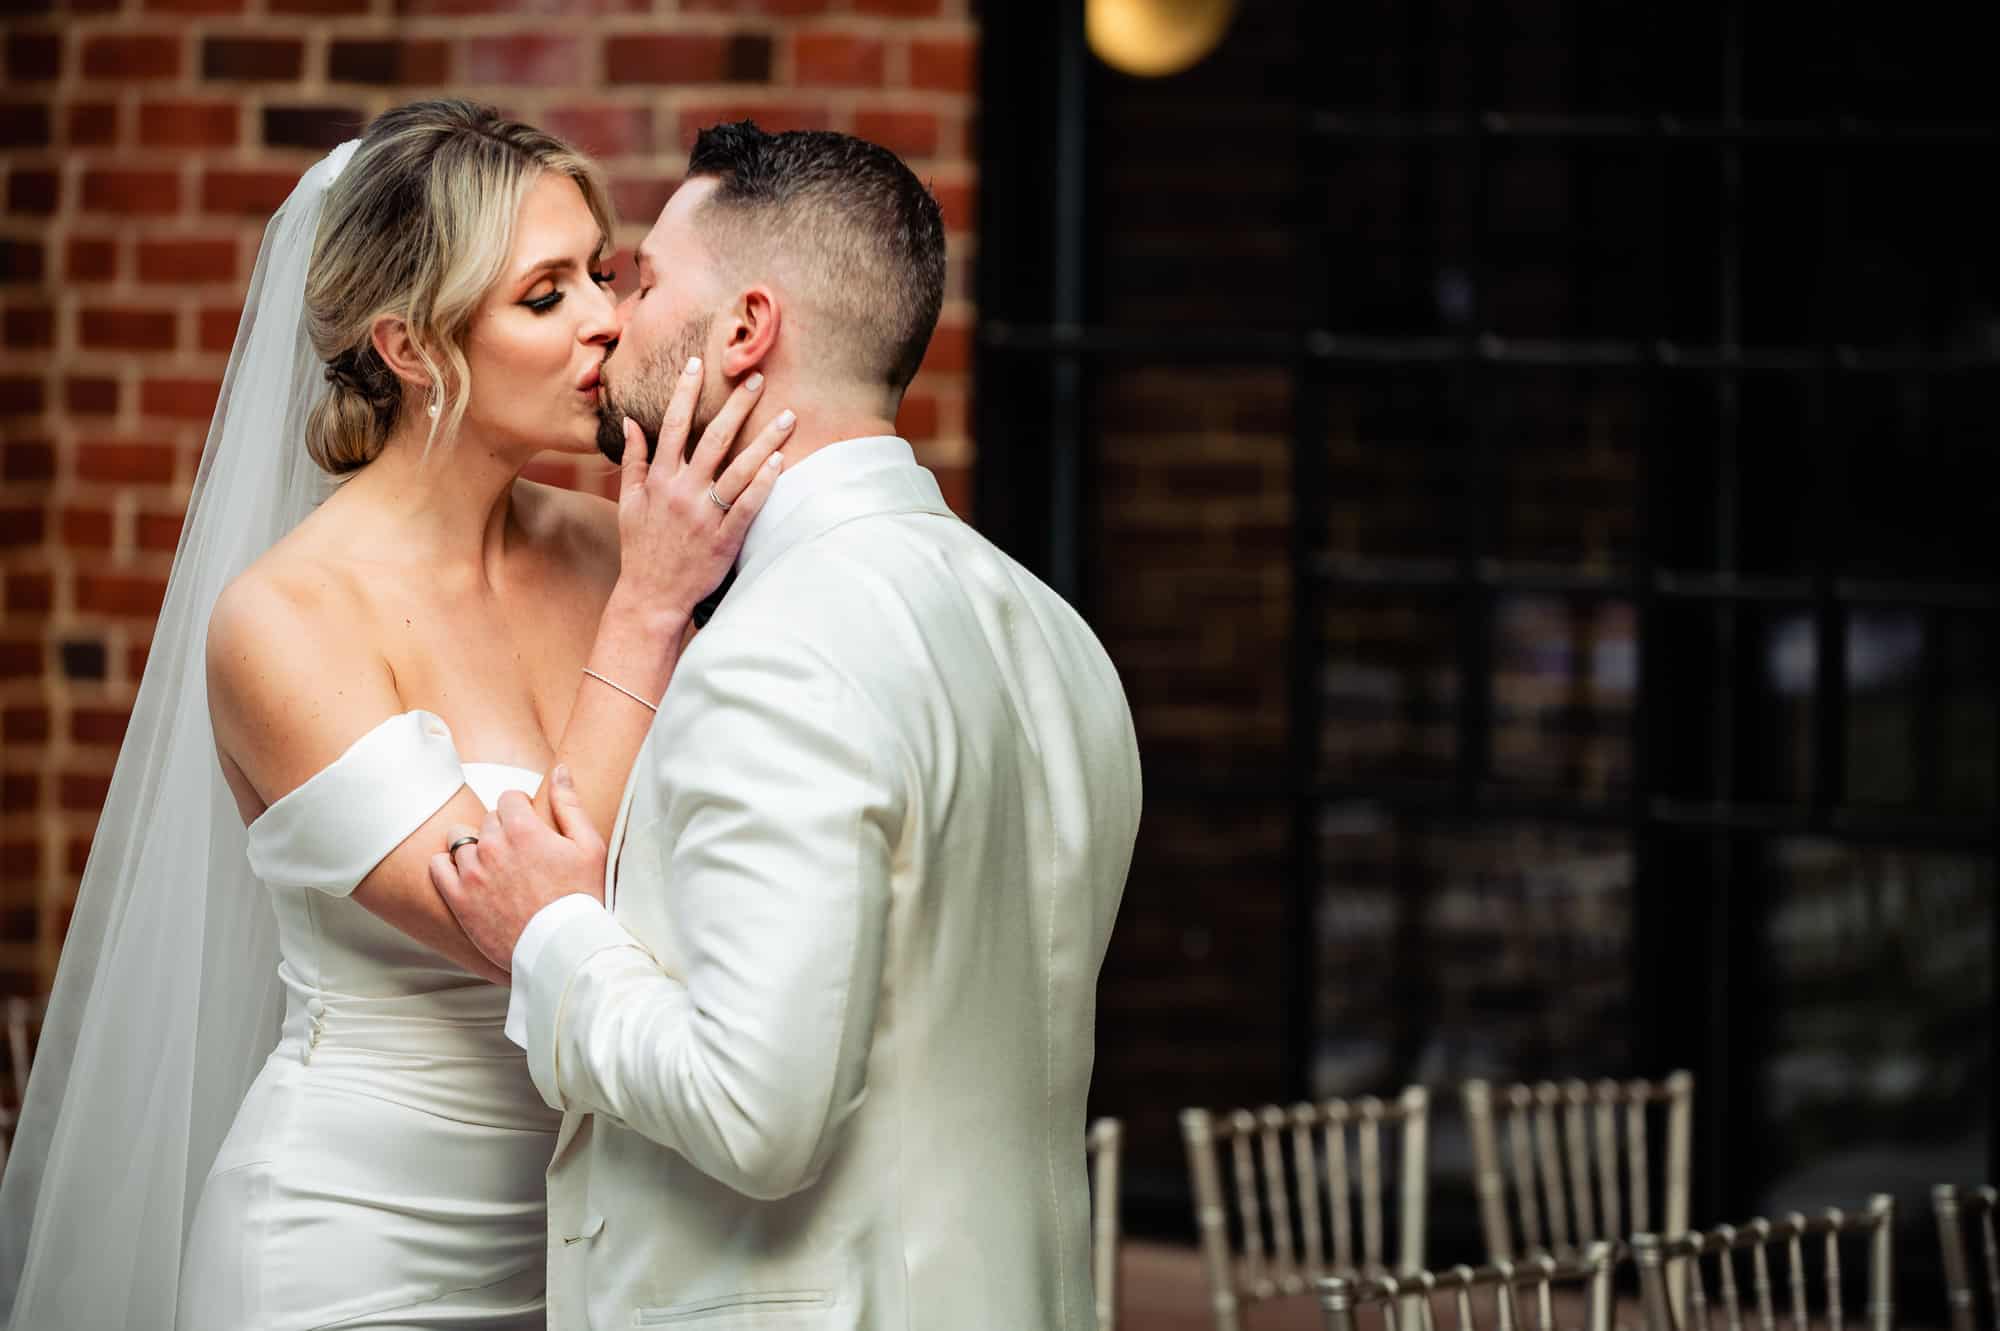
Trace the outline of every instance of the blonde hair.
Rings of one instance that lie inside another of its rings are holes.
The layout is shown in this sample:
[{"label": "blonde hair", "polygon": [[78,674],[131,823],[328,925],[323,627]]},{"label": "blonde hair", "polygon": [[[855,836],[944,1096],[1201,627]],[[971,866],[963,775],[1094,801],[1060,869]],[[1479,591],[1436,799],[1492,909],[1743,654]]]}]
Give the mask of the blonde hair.
[{"label": "blonde hair", "polygon": [[596,164],[559,139],[472,102],[446,99],[410,103],[379,116],[328,192],[306,283],[306,328],[332,389],[308,416],[305,443],[313,462],[336,477],[351,473],[376,458],[399,419],[407,389],[372,346],[372,327],[384,315],[401,319],[430,377],[430,401],[439,405],[425,446],[453,437],[463,419],[471,379],[462,343],[485,292],[502,276],[522,199],[544,172],[574,179],[607,239],[614,233],[608,192]]}]

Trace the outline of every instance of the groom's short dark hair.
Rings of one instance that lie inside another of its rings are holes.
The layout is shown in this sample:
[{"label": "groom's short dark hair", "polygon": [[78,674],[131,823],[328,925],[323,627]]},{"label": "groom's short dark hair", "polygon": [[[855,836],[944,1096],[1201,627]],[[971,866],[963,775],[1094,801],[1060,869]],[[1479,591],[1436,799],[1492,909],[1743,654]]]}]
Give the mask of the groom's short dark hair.
[{"label": "groom's short dark hair", "polygon": [[945,287],[946,251],[942,214],[934,197],[894,153],[861,139],[831,131],[767,133],[746,121],[701,130],[689,159],[688,177],[714,177],[719,186],[705,205],[701,221],[718,229],[712,243],[726,258],[765,248],[810,274],[849,339],[857,373],[900,393],[916,374],[937,323]]}]

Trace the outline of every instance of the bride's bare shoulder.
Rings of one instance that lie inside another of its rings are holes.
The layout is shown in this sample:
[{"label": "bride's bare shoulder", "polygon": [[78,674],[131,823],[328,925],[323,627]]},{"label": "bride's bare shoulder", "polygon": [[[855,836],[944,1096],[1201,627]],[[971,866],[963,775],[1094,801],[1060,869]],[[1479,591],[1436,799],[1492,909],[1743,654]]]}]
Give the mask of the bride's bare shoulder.
[{"label": "bride's bare shoulder", "polygon": [[219,670],[226,679],[244,670],[261,674],[275,655],[307,674],[347,667],[367,635],[358,632],[367,617],[367,608],[353,577],[338,561],[316,556],[310,542],[300,543],[287,536],[231,581],[218,596],[208,625],[208,658],[212,682]]}]

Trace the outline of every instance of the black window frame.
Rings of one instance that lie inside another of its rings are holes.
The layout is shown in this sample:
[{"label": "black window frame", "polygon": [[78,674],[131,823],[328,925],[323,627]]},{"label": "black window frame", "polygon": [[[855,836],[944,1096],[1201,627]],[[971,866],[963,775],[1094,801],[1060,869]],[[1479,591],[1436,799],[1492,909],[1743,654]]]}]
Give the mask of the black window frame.
[{"label": "black window frame", "polygon": [[[1308,1096],[1315,1043],[1315,915],[1321,890],[1319,818],[1329,802],[1361,798],[1417,818],[1451,821],[1528,818],[1625,829],[1632,851],[1636,1073],[1688,1067],[1697,1074],[1697,1215],[1747,1215],[1757,1050],[1723,1000],[1689,1003],[1687,995],[1754,994],[1756,959],[1744,954],[1767,905],[1757,849],[1771,838],[1809,835],[1841,843],[2000,856],[2000,816],[1900,812],[1847,799],[1847,630],[1856,610],[2000,616],[2000,592],[1988,585],[1936,579],[1844,577],[1822,538],[1815,567],[1799,576],[1764,576],[1741,569],[1741,386],[1758,375],[1799,382],[1822,413],[1836,386],[1855,376],[1978,374],[2000,389],[2000,358],[1991,349],[1882,351],[1822,339],[1750,347],[1742,342],[1743,152],[1792,149],[1837,158],[1910,146],[2000,147],[1994,125],[1895,125],[1844,117],[1807,121],[1759,119],[1743,114],[1743,0],[1722,5],[1718,116],[1355,115],[1322,105],[1300,115],[1297,152],[1308,177],[1341,145],[1408,144],[1455,155],[1477,197],[1494,153],[1516,144],[1624,144],[1639,152],[1712,152],[1720,180],[1718,325],[1714,339],[1501,339],[1474,318],[1457,336],[1391,337],[1343,332],[1316,256],[1329,222],[1303,190],[1298,227],[1302,285],[1321,294],[1315,316],[1295,331],[1115,328],[1092,322],[1088,306],[1094,65],[1084,43],[1082,0],[1041,6],[984,5],[974,421],[976,519],[989,534],[1090,614],[1090,446],[1085,401],[1097,365],[1285,366],[1294,381],[1290,750],[1285,772],[1265,777],[1147,768],[1149,796],[1221,802],[1278,797],[1291,802],[1284,1062],[1290,1096]],[[1327,380],[1333,373],[1414,367],[1451,375],[1465,468],[1490,473],[1499,448],[1479,408],[1495,380],[1516,367],[1618,371],[1712,391],[1720,432],[1711,500],[1718,534],[1712,569],[1677,568],[1663,558],[1656,485],[1662,431],[1642,436],[1631,566],[1604,577],[1506,564],[1491,550],[1496,486],[1464,485],[1460,546],[1428,561],[1358,561],[1325,555]],[[1640,659],[1630,719],[1630,797],[1596,802],[1526,795],[1492,781],[1494,606],[1517,592],[1632,604]],[[1452,605],[1463,669],[1453,779],[1435,784],[1327,781],[1319,770],[1321,625],[1330,592],[1392,592]],[[1818,655],[1811,696],[1812,765],[1809,794],[1796,804],[1745,799],[1745,645],[1736,626],[1776,607],[1809,611]],[[1714,798],[1676,798],[1663,778],[1656,688],[1670,672],[1711,687],[1717,721],[1704,751]],[[1686,607],[1712,607],[1724,647],[1687,656],[1662,631],[1662,617]],[[2000,1095],[1988,1094],[1987,1178],[2000,1177]],[[1996,996],[1988,1043],[2000,1055],[2000,924],[1990,944]],[[1696,836],[1703,846],[1696,863],[1675,859],[1666,842]],[[1476,242],[1459,260],[1483,290]]]}]

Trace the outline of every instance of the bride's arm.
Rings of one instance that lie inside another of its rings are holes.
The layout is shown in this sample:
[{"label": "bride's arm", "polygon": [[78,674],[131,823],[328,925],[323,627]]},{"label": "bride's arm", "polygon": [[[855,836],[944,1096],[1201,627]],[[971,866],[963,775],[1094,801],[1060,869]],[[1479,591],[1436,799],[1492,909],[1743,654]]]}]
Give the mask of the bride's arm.
[{"label": "bride's arm", "polygon": [[[601,836],[609,838],[626,781],[655,716],[649,706],[662,698],[687,638],[693,607],[723,581],[778,471],[767,462],[790,431],[789,412],[777,417],[723,470],[720,463],[756,401],[760,385],[740,383],[706,429],[691,458],[681,462],[702,379],[699,369],[681,375],[661,428],[657,455],[649,468],[637,428],[628,424],[618,510],[621,567],[585,666],[597,676],[579,675],[577,694],[553,762],[566,763],[584,807]],[[550,783],[545,780],[533,803],[545,820],[552,822]],[[718,494],[739,496],[725,515],[706,497],[711,480]]]},{"label": "bride's arm", "polygon": [[[351,631],[357,612],[338,585],[281,584],[253,575],[234,582],[219,598],[208,629],[208,706],[225,771],[247,813],[275,802],[336,762],[361,737],[406,709],[385,663]],[[380,861],[351,890],[354,900],[404,933],[476,975],[503,983],[506,973],[485,959],[467,938],[429,880],[428,861],[455,824],[480,824],[486,813],[478,797],[463,785]],[[243,799],[245,785],[256,794],[254,804]]]}]

